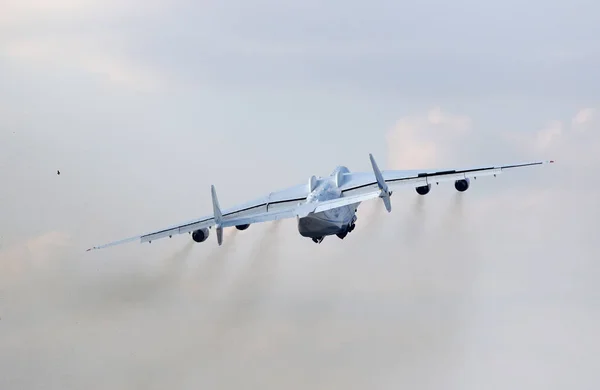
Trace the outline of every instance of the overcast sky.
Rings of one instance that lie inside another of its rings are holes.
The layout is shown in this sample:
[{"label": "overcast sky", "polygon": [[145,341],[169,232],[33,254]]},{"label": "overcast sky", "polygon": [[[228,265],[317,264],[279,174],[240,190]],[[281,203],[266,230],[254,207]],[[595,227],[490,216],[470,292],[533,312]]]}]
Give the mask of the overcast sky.
[{"label": "overcast sky", "polygon": [[[0,389],[93,389],[302,388],[563,389],[597,389],[600,309],[598,230],[600,187],[592,178],[600,162],[600,19],[600,4],[594,1],[517,1],[333,2],[221,1],[3,0],[0,11]],[[211,237],[203,244],[192,244],[188,235],[144,245],[132,244],[85,254],[85,248],[211,213],[209,185],[215,184],[223,208],[305,181],[313,174],[327,175],[339,164],[356,171],[369,171],[368,152],[387,169],[446,168],[554,159],[558,163],[476,180],[468,192],[458,195],[451,184],[435,186],[425,198],[408,189],[394,191],[391,215],[376,200],[359,207],[357,229],[343,240],[329,236],[320,246],[298,235],[294,220],[227,232],[223,248]]]}]

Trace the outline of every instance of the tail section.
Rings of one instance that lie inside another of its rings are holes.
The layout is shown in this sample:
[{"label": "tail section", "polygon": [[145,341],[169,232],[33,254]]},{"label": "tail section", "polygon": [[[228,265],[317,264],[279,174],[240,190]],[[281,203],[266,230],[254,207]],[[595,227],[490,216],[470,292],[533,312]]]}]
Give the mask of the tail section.
[{"label": "tail section", "polygon": [[222,245],[223,237],[222,215],[215,189],[214,185],[211,185],[211,191],[213,207],[214,217],[217,236],[218,246]]}]

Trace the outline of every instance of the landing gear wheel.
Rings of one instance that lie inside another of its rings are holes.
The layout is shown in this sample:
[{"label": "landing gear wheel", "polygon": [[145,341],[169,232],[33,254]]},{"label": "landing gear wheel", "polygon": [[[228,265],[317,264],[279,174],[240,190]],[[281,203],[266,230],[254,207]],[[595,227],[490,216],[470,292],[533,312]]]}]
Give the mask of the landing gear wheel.
[{"label": "landing gear wheel", "polygon": [[319,237],[317,238],[312,238],[312,241],[315,243],[319,244],[323,241],[324,237]]},{"label": "landing gear wheel", "polygon": [[342,233],[338,233],[336,234],[338,238],[343,239],[344,239],[350,230],[347,231]]}]

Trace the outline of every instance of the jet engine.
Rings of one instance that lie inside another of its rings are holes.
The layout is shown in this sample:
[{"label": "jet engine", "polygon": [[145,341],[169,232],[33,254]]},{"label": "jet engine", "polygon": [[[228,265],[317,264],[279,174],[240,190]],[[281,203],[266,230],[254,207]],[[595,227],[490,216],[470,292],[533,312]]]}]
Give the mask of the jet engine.
[{"label": "jet engine", "polygon": [[244,224],[242,225],[236,225],[236,228],[239,230],[245,230],[251,225],[249,224]]},{"label": "jet engine", "polygon": [[416,188],[416,192],[420,195],[425,195],[429,193],[430,192],[431,184],[426,184],[428,185],[417,187]]},{"label": "jet engine", "polygon": [[469,187],[470,186],[470,182],[469,178],[465,178],[467,179],[456,180],[455,183],[455,187],[457,191],[462,192],[466,191]]},{"label": "jet engine", "polygon": [[208,238],[209,234],[209,230],[208,228],[204,228],[202,229],[196,230],[192,232],[192,238],[194,241],[198,243],[203,242]]}]

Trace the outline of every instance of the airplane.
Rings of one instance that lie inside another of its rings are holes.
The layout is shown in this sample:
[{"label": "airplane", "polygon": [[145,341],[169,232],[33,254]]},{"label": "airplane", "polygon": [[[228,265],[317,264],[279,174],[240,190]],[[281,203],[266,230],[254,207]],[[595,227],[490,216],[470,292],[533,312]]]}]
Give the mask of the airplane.
[{"label": "airplane", "polygon": [[316,243],[321,243],[325,237],[335,235],[342,240],[354,230],[357,219],[356,213],[360,204],[365,201],[378,198],[382,200],[387,212],[391,212],[391,187],[413,187],[419,195],[429,194],[433,183],[454,181],[455,190],[463,192],[470,188],[470,179],[485,176],[494,176],[513,169],[554,163],[554,160],[495,166],[488,166],[476,168],[440,170],[380,170],[372,154],[369,154],[372,172],[351,172],[346,166],[337,166],[328,177],[309,176],[308,182],[274,192],[250,202],[222,210],[219,203],[214,185],[211,185],[211,191],[213,214],[155,231],[87,249],[89,251],[103,248],[138,240],[143,243],[186,233],[191,234],[192,240],[198,243],[206,241],[209,236],[209,229],[215,227],[218,246],[223,244],[223,228],[234,227],[239,230],[245,230],[252,224],[289,218],[297,218],[297,230],[301,236],[309,238]]}]

